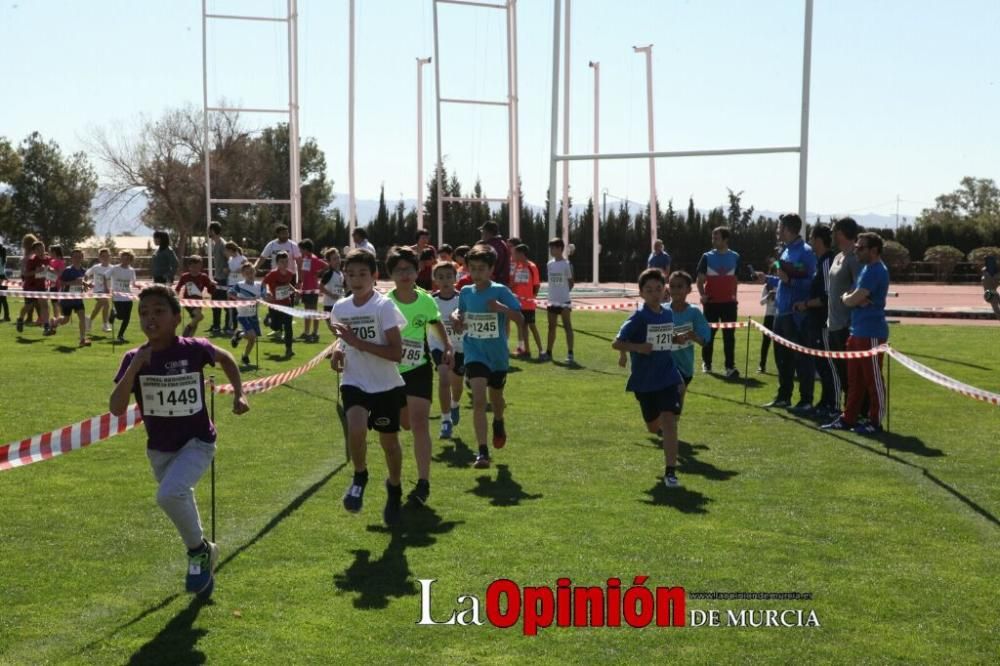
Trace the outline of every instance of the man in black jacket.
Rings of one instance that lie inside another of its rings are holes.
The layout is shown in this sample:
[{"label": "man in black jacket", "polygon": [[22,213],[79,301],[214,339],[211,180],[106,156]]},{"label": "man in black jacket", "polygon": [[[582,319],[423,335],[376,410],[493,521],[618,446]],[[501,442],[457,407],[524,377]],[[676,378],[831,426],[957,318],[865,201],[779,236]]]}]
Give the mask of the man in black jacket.
[{"label": "man in black jacket", "polygon": [[[805,324],[805,344],[815,349],[827,351],[831,350],[827,326],[828,304],[830,288],[829,274],[835,255],[832,248],[832,232],[829,226],[818,225],[811,231],[810,244],[817,257],[817,269],[812,282],[808,300],[797,303],[793,306],[797,311],[805,312],[807,316]],[[813,410],[816,417],[825,420],[839,415],[839,395],[834,380],[837,370],[832,358],[814,357],[816,371],[819,375],[822,387],[821,397]]]}]

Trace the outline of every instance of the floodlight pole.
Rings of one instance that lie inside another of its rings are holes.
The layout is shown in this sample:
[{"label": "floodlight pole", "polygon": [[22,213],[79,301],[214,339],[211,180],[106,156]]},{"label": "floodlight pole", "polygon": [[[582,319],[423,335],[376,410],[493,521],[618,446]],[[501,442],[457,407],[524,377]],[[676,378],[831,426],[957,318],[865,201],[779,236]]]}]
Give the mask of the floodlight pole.
[{"label": "floodlight pole", "polygon": [[[422,166],[423,162],[422,113],[422,90],[423,86],[422,81],[422,67],[432,61],[431,57],[417,59],[417,170],[417,179],[418,183],[417,192],[417,228],[423,228],[423,177]],[[438,244],[442,242],[439,237]]]},{"label": "floodlight pole", "polygon": [[[654,151],[653,97],[652,86],[652,68],[651,51],[653,44],[642,47],[633,47],[635,53],[645,53],[646,67],[647,99],[648,147],[650,153]],[[657,227],[658,215],[655,170],[655,159],[650,156],[649,163],[650,187],[650,235],[651,249],[655,244],[657,237]]]},{"label": "floodlight pole", "polygon": [[354,146],[355,74],[355,0],[349,0],[349,71],[348,81],[349,85],[348,98],[348,171],[349,190],[348,213],[350,244],[354,248],[354,231],[357,225],[356,216],[356,206]]},{"label": "floodlight pole", "polygon": [[[601,218],[600,209],[598,205],[599,187],[599,160],[595,158],[593,166],[592,224],[593,240],[592,238],[593,282],[596,287],[599,283],[599,258],[600,254],[599,233]],[[600,63],[592,60],[589,64],[594,71],[594,153],[599,155],[599,118],[600,78]]]},{"label": "floodlight pole", "polygon": [[799,165],[799,191],[798,206],[799,216],[806,224],[809,126],[812,33],[813,15],[813,0],[806,0],[805,5],[802,90]]},{"label": "floodlight pole", "polygon": [[[553,16],[553,47],[551,112],[550,155],[556,156],[558,145],[559,97],[559,54],[561,4],[560,0],[553,0],[554,5]],[[557,161],[552,159],[550,165],[548,196],[548,208],[549,238],[554,238],[556,234],[556,218],[557,212],[556,197]]]},{"label": "floodlight pole", "polygon": [[[570,110],[570,90],[571,70],[570,66],[571,52],[571,0],[565,0],[564,31],[564,51],[563,112],[563,152],[569,154]],[[569,243],[569,224],[570,220],[569,201],[569,163],[564,161],[562,172],[562,238],[568,253]]]},{"label": "floodlight pole", "polygon": [[288,0],[288,33],[289,55],[289,143],[291,187],[290,197],[291,201],[290,209],[291,237],[296,240],[302,240],[301,204],[301,186],[299,132],[298,66],[297,0]]},{"label": "floodlight pole", "polygon": [[510,236],[520,237],[520,206],[519,155],[518,87],[517,0],[508,0],[508,24],[509,48],[508,52],[509,60],[508,67],[512,88],[510,97],[511,137],[511,154],[512,170],[509,212]]},{"label": "floodlight pole", "polygon": [[[205,238],[209,238],[208,228],[212,222],[211,207],[210,148],[208,122],[207,48],[207,0],[202,0],[202,49],[203,83],[203,155],[205,190],[206,229]],[[214,252],[208,251],[208,274],[214,277]]]}]

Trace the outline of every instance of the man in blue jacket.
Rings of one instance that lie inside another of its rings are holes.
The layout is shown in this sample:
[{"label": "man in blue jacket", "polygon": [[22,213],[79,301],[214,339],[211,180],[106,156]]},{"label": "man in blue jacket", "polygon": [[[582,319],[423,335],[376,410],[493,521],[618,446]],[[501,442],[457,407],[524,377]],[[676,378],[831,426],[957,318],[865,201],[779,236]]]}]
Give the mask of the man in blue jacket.
[{"label": "man in blue jacket", "polygon": [[[810,289],[817,263],[815,252],[801,237],[802,221],[797,214],[786,214],[779,218],[779,239],[784,245],[784,249],[777,263],[777,273],[779,281],[776,297],[776,311],[774,333],[798,345],[809,346],[806,337],[806,312],[795,312],[793,304],[809,300]],[[814,365],[812,357],[796,352],[781,344],[776,344],[774,354],[779,376],[778,396],[764,407],[791,408],[795,376],[798,376],[800,400],[791,411],[804,415],[811,415],[813,399]]]}]

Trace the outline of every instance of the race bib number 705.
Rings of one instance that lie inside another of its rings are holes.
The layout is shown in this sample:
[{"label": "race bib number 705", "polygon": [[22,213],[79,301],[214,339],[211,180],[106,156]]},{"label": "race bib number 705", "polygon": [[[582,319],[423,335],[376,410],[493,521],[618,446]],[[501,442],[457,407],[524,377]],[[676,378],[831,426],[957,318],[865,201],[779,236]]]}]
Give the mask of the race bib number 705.
[{"label": "race bib number 705", "polygon": [[377,336],[375,316],[362,316],[360,317],[352,317],[344,319],[344,324],[351,328],[357,337],[366,341],[374,341]]},{"label": "race bib number 705", "polygon": [[202,382],[200,373],[185,373],[176,375],[139,375],[140,387],[143,400],[142,411],[145,416],[171,417],[183,417],[198,413],[203,409]]}]

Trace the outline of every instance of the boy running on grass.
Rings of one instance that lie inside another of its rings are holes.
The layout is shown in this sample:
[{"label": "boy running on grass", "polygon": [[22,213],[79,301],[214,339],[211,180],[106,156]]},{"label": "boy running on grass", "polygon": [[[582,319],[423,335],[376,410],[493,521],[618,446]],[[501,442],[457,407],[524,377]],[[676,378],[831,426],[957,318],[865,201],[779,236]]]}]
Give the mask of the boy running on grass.
[{"label": "boy running on grass", "polygon": [[[297,291],[295,287],[296,281],[295,272],[289,268],[289,254],[283,251],[279,251],[274,255],[276,267],[263,277],[262,284],[265,289],[265,298],[267,302],[292,308]],[[285,347],[285,357],[290,358],[294,355],[293,348],[293,315],[272,308],[270,315],[272,323],[282,330]]]},{"label": "boy running on grass", "polygon": [[428,422],[433,394],[433,369],[425,349],[428,329],[434,330],[438,337],[445,340],[441,363],[450,367],[452,363],[452,348],[445,328],[442,324],[436,302],[427,292],[415,285],[422,263],[416,252],[408,247],[397,246],[390,249],[386,258],[386,267],[396,287],[388,294],[407,322],[402,331],[402,359],[398,367],[404,380],[407,404],[400,415],[402,428],[413,431],[415,457],[418,474],[416,488],[407,497],[411,504],[421,506],[426,505],[430,492],[429,480],[431,456],[431,440]]},{"label": "boy running on grass", "polygon": [[669,275],[667,289],[670,299],[669,309],[672,315],[674,327],[672,354],[674,364],[680,373],[683,383],[678,386],[682,407],[687,387],[692,380],[694,373],[694,343],[703,346],[710,337],[711,328],[702,311],[697,307],[686,302],[691,293],[694,281],[691,275],[684,271],[675,271]]},{"label": "boy running on grass", "polygon": [[[110,251],[106,248],[101,248],[98,255],[99,263],[86,270],[86,278],[93,286],[93,294],[109,294],[111,290],[110,280],[108,276],[112,268],[110,261]],[[96,319],[100,313],[103,321],[103,332],[108,333],[113,331],[109,318],[110,299],[98,298],[88,321],[91,325]]]},{"label": "boy running on grass", "polygon": [[[59,282],[63,291],[82,295],[86,286],[84,279],[86,272],[82,267],[83,254],[82,250],[74,249],[70,256],[70,265],[65,268],[60,275]],[[79,320],[79,347],[90,346],[92,341],[87,337],[85,307],[83,300],[68,299],[59,301],[63,316],[57,323],[61,326],[69,323],[74,312],[76,312]]]},{"label": "boy running on grass", "polygon": [[547,319],[548,325],[546,350],[538,359],[547,361],[551,360],[557,331],[558,319],[561,317],[566,336],[567,350],[567,363],[573,365],[575,361],[573,353],[574,339],[571,317],[572,306],[570,293],[574,285],[572,265],[564,257],[565,244],[561,238],[553,238],[549,243],[549,251],[552,258],[547,265],[548,296]]},{"label": "boy running on grass", "polygon": [[[645,269],[639,276],[638,286],[644,305],[630,316],[622,326],[612,346],[616,350],[630,352],[631,370],[625,391],[633,392],[640,406],[643,418],[650,433],[661,433],[666,467],[663,481],[668,488],[680,486],[676,473],[678,447],[677,418],[681,411],[681,395],[678,387],[684,383],[674,364],[671,349],[674,343],[674,320],[670,310],[661,306],[665,288],[663,275],[658,268]],[[686,341],[689,334],[684,334],[682,341]]]},{"label": "boy running on grass", "polygon": [[144,289],[139,296],[139,319],[148,343],[125,353],[115,378],[116,385],[110,397],[110,412],[119,416],[127,411],[130,395],[134,395],[141,411],[147,435],[147,454],[158,485],[156,501],[174,524],[186,547],[189,563],[185,586],[188,592],[208,595],[214,587],[214,570],[219,554],[218,547],[205,539],[193,489],[210,465],[215,453],[216,431],[206,407],[203,367],[218,363],[234,388],[233,412],[238,415],[248,412],[249,406],[243,394],[240,373],[232,356],[201,338],[177,337],[176,330],[181,322],[181,308],[176,296],[167,286],[157,285]]},{"label": "boy running on grass", "polygon": [[[216,289],[216,285],[207,274],[202,272],[203,266],[201,256],[193,255],[189,262],[188,271],[182,274],[175,288],[177,294],[183,298],[199,300],[209,298]],[[201,307],[188,307],[186,309],[191,319],[182,332],[183,337],[193,337],[196,332],[198,325],[204,318]]]},{"label": "boy running on grass", "polygon": [[107,276],[112,292],[112,304],[113,310],[108,322],[113,324],[116,319],[120,321],[116,344],[122,344],[126,342],[124,335],[129,325],[133,308],[133,303],[131,295],[131,290],[136,281],[136,273],[132,265],[134,257],[130,251],[126,250],[120,253],[119,257],[120,261],[119,265],[112,267]]},{"label": "boy running on grass", "polygon": [[343,498],[344,509],[355,514],[362,509],[364,492],[369,478],[367,466],[367,430],[372,429],[378,432],[388,471],[386,483],[387,499],[382,518],[388,526],[397,523],[400,517],[402,493],[401,480],[402,454],[398,436],[401,412],[407,405],[405,382],[400,374],[398,365],[402,359],[403,347],[401,330],[407,323],[395,304],[388,298],[374,291],[377,266],[375,256],[366,250],[356,249],[347,253],[343,263],[346,280],[353,296],[337,301],[330,314],[330,327],[341,340],[331,359],[331,367],[341,374],[341,394],[347,421],[350,456],[354,469],[353,479]]},{"label": "boy running on grass", "polygon": [[[303,239],[299,245],[302,255],[298,260],[299,274],[299,282],[302,291],[301,300],[303,309],[315,311],[318,303],[320,288],[319,278],[328,268],[328,264],[313,253],[313,242],[309,239]],[[306,342],[318,342],[319,319],[307,317],[304,321],[304,333],[298,338]]]},{"label": "boy running on grass", "polygon": [[505,404],[503,394],[509,363],[509,353],[505,331],[507,317],[519,326],[524,322],[517,297],[505,286],[492,281],[493,267],[496,261],[496,252],[487,245],[477,244],[469,252],[466,259],[473,284],[462,288],[457,311],[451,315],[455,333],[464,333],[463,342],[466,378],[470,381],[474,412],[474,427],[479,450],[474,467],[482,470],[490,466],[490,452],[487,442],[487,418],[486,413],[487,391],[494,415],[492,427],[492,447],[499,449],[505,446],[507,437],[504,420]]},{"label": "boy running on grass", "polygon": [[[261,334],[257,303],[252,305],[242,305],[237,307],[236,318],[240,328],[231,339],[232,348],[238,347],[241,336],[248,341],[240,361],[244,367],[251,365],[249,355]],[[243,280],[229,287],[229,298],[235,300],[252,300],[256,301],[262,298],[264,293],[263,285],[254,281],[256,272],[253,263],[245,261],[239,270]]]},{"label": "boy running on grass", "polygon": [[432,328],[429,332],[429,345],[438,375],[438,395],[441,413],[440,439],[448,439],[452,438],[453,426],[458,426],[460,419],[460,403],[463,391],[464,360],[462,336],[455,334],[451,318],[452,313],[457,310],[459,302],[459,293],[454,289],[458,271],[452,262],[444,261],[437,264],[433,271],[433,279],[439,286],[439,290],[433,294],[440,316],[453,350],[453,363],[449,366],[444,364],[445,340],[440,338]]}]

